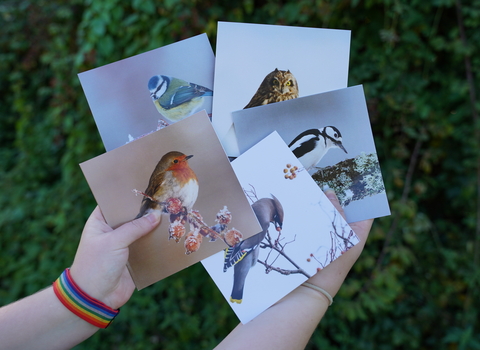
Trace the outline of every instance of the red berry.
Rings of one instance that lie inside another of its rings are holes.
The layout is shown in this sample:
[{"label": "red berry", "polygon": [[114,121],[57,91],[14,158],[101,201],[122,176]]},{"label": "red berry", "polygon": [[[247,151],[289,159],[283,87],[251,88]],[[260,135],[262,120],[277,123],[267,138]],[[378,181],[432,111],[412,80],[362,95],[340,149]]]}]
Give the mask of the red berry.
[{"label": "red berry", "polygon": [[231,228],[225,235],[225,241],[229,246],[233,246],[240,242],[241,241],[243,237],[242,233],[234,228]]},{"label": "red berry", "polygon": [[232,219],[232,216],[231,211],[230,213],[225,205],[224,208],[217,213],[216,222],[220,223],[221,224],[225,224],[225,225],[230,223]]},{"label": "red berry", "polygon": [[170,224],[169,229],[169,239],[173,239],[178,243],[180,240],[184,235],[186,230],[184,225],[182,224],[181,220],[175,220],[174,222]]},{"label": "red berry", "polygon": [[165,203],[165,208],[168,213],[173,214],[177,214],[181,212],[182,208],[182,203],[180,199],[176,198],[169,198]]},{"label": "red berry", "polygon": [[188,233],[189,234],[185,237],[185,241],[184,244],[186,250],[185,254],[188,255],[191,253],[196,252],[200,247],[202,240],[202,235],[200,234],[196,231],[192,231]]}]

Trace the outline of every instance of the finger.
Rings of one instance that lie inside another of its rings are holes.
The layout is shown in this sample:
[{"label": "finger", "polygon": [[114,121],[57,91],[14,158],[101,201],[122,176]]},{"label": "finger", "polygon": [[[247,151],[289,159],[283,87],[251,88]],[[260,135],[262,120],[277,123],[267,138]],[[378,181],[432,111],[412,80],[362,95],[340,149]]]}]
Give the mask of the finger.
[{"label": "finger", "polygon": [[96,236],[112,231],[112,228],[107,224],[103,215],[99,207],[97,205],[90,215],[85,225],[83,230],[82,237],[85,236],[89,237]]},{"label": "finger", "polygon": [[92,212],[89,219],[90,221],[90,218],[98,221],[102,221],[105,222],[105,220],[102,212],[98,205],[97,205],[93,211]]},{"label": "finger", "polygon": [[132,221],[128,222],[114,230],[113,234],[117,236],[118,241],[123,247],[127,247],[136,240],[152,231],[156,227],[157,227],[161,220],[161,215],[159,211],[153,211],[148,215]]},{"label": "finger", "polygon": [[334,206],[340,213],[344,219],[346,218],[344,210],[340,204],[338,198],[335,193],[332,189],[326,189],[324,192],[327,197],[331,202]]},{"label": "finger", "polygon": [[350,226],[360,239],[364,241],[366,240],[370,231],[372,225],[374,221],[374,219],[367,219],[369,220],[365,220],[357,222],[351,223],[349,224]]}]

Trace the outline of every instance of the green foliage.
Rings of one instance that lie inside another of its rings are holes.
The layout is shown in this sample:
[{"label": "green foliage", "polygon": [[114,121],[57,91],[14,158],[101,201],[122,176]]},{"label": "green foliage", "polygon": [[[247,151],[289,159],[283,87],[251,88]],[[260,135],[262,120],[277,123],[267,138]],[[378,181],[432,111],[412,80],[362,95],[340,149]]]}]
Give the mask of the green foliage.
[{"label": "green foliage", "polygon": [[[85,220],[96,204],[77,164],[104,152],[103,147],[77,77],[77,73],[205,32],[214,46],[217,20],[344,29],[352,30],[350,85],[364,85],[379,158],[393,215],[376,220],[366,248],[310,342],[308,349],[480,349],[478,314],[479,309],[480,247],[478,220],[479,156],[479,92],[480,52],[480,0],[463,1],[351,0],[261,0],[205,1],[189,0],[103,0],[23,0],[0,2],[0,90],[2,97],[0,101],[0,304],[5,304],[41,289],[53,281],[72,260]],[[211,348],[235,326],[237,319],[199,264],[135,294],[109,329],[100,332],[76,348],[81,349],[188,349]],[[460,4],[461,19],[456,15]]]}]

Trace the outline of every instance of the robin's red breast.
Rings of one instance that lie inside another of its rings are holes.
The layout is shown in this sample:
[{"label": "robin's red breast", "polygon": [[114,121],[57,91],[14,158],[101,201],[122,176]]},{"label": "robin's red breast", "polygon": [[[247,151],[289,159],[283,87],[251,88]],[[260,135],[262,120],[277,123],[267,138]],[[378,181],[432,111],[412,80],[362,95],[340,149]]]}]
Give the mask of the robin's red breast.
[{"label": "robin's red breast", "polygon": [[188,161],[193,155],[186,155],[177,151],[171,151],[164,155],[160,160],[154,170],[150,178],[148,186],[145,192],[146,195],[143,200],[140,211],[136,218],[141,217],[154,210],[161,210],[166,213],[165,204],[168,199],[173,198],[179,199],[187,212],[191,210],[198,196],[198,180],[196,174],[189,166]]}]

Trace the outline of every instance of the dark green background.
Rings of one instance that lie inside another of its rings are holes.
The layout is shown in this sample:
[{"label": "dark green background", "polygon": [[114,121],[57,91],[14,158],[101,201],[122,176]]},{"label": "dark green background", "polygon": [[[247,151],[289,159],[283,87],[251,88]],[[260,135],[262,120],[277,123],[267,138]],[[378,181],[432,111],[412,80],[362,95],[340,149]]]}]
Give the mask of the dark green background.
[{"label": "dark green background", "polygon": [[[49,285],[72,261],[84,223],[96,203],[77,164],[105,152],[77,77],[77,73],[205,32],[215,48],[216,25],[218,20],[330,28],[352,30],[349,86],[364,84],[374,135],[393,215],[375,222],[366,248],[310,342],[309,349],[480,349],[479,300],[479,148],[480,0],[401,0],[259,1],[165,0],[102,0],[51,0],[25,1],[0,1],[0,304],[11,302]],[[236,325],[237,319],[201,265],[196,265],[135,294],[112,325],[83,343],[77,349],[211,349]]]}]

